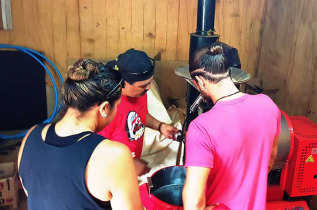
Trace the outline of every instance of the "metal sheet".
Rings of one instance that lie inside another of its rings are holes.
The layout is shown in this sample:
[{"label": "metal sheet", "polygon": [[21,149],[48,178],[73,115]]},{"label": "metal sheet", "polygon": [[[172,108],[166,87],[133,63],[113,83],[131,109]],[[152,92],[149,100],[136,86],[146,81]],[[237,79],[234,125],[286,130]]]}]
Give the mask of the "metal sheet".
[{"label": "metal sheet", "polygon": [[164,186],[163,186],[154,191],[152,194],[162,201],[163,201],[170,204],[178,206],[183,206],[182,195],[183,185],[177,184],[172,184]]},{"label": "metal sheet", "polygon": [[185,182],[186,174],[186,169],[182,166],[171,166],[173,167],[168,167],[160,170],[153,174],[151,178],[147,178],[149,179],[152,186],[149,190],[150,194],[151,194],[160,200],[169,204],[175,205],[177,206],[181,206],[183,205],[182,200],[182,190]]},{"label": "metal sheet", "polygon": [[[239,84],[247,81],[251,78],[250,74],[240,69],[232,67],[230,67],[230,74],[231,78],[234,83],[235,84]],[[188,65],[177,67],[175,71],[176,75],[177,75],[183,78],[193,86],[195,87],[192,82],[192,79],[189,72],[189,66]]]},{"label": "metal sheet", "polygon": [[285,166],[287,159],[289,155],[290,149],[290,129],[287,122],[286,117],[288,116],[284,116],[281,112],[281,131],[280,136],[278,142],[278,149],[277,156],[273,165],[272,169],[283,169]]}]

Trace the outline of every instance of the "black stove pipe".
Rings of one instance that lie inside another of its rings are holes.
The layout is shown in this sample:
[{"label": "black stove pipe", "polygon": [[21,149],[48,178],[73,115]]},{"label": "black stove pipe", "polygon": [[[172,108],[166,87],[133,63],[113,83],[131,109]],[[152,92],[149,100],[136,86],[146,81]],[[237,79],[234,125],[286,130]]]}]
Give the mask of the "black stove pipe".
[{"label": "black stove pipe", "polygon": [[[200,49],[213,44],[216,43],[222,46],[224,53],[227,57],[228,63],[231,67],[241,68],[241,65],[239,57],[238,52],[235,48],[233,48],[226,44],[219,41],[218,40],[220,36],[214,33],[215,31],[214,26],[215,12],[216,0],[198,0],[197,17],[197,25],[196,32],[190,34],[190,42],[189,57],[193,56],[194,52]],[[195,100],[199,96],[199,92],[193,87],[189,84],[187,84],[187,103],[186,112],[187,118],[184,124],[184,129],[187,130],[189,123],[198,116],[198,111],[190,113],[189,109]]]},{"label": "black stove pipe", "polygon": [[196,34],[205,35],[207,35],[207,32],[212,33],[214,32],[214,28],[215,8],[215,0],[200,0],[199,2],[198,0],[197,17],[197,25]]}]

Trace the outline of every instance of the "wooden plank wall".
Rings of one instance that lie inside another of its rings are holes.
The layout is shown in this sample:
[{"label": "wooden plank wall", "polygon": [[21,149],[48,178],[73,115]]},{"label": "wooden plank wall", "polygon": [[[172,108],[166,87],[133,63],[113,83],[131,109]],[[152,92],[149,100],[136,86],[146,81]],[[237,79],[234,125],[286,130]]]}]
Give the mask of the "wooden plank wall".
[{"label": "wooden plank wall", "polygon": [[220,41],[224,42],[238,49],[241,62],[242,66],[242,69],[246,71],[252,75],[250,76],[255,76],[256,71],[258,62],[259,52],[262,36],[262,17],[264,16],[265,6],[267,0],[216,0],[216,12],[215,25],[216,33],[220,35]]},{"label": "wooden plank wall", "polygon": [[[99,59],[113,59],[119,54],[132,47],[143,50],[153,57],[160,52],[162,60],[177,60],[184,61],[188,60],[189,42],[189,34],[195,31],[196,27],[197,0],[73,0],[12,0],[13,32],[0,31],[0,43],[19,45],[43,52],[49,58],[53,60],[64,75],[66,68],[66,59],[84,57]],[[243,68],[254,75],[258,55],[257,54],[259,46],[261,23],[263,11],[264,0],[216,0],[216,17],[215,23],[216,33],[221,35],[220,40],[239,49]]]},{"label": "wooden plank wall", "polygon": [[280,89],[277,94],[275,100],[279,107],[289,115],[302,115],[306,116],[317,123],[317,12],[317,4],[315,0],[296,1],[280,0],[278,1],[268,1],[264,25],[262,45],[260,52],[258,73],[258,77],[262,78],[263,82]]},{"label": "wooden plank wall", "polygon": [[[189,34],[195,31],[196,25],[197,0],[55,0],[11,0],[12,6],[13,31],[0,31],[0,43],[11,44],[23,46],[42,52],[53,61],[65,76],[67,59],[83,57],[98,59],[113,59],[119,54],[132,47],[143,50],[151,57],[161,53],[161,60],[175,60],[184,61],[188,60],[189,40]],[[316,16],[316,3],[312,0],[299,1],[293,0],[289,1],[283,0],[278,1],[258,0],[216,0],[215,30],[220,36],[220,40],[238,49],[243,69],[253,76],[261,76],[265,82],[272,82],[273,86],[280,88],[277,99],[278,105],[290,115],[306,115],[317,122],[317,111],[316,82],[317,78],[316,69]]]}]

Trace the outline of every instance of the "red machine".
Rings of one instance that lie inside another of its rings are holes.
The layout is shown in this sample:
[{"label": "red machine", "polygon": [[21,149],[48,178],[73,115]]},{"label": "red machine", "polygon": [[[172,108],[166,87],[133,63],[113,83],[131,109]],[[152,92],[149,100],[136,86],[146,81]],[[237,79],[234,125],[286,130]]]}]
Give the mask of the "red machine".
[{"label": "red machine", "polygon": [[285,189],[289,196],[294,197],[298,196],[302,196],[317,195],[317,130],[317,125],[311,121],[304,117],[290,117],[293,126],[294,132],[294,149],[293,154],[290,160],[288,168],[288,174],[286,181],[286,187]]},{"label": "red machine", "polygon": [[[302,201],[300,206],[298,201],[283,201],[285,191],[292,200],[297,197],[317,195],[317,125],[305,117],[301,116],[293,116],[289,117],[282,111],[281,128],[281,134],[278,147],[278,156],[274,164],[273,169],[280,171],[279,184],[277,185],[268,185],[267,199],[268,203],[268,209],[284,209],[277,207],[285,204],[283,208],[289,207],[301,209],[308,209],[306,202]],[[270,182],[270,176],[269,178],[269,184]]]},{"label": "red machine", "polygon": [[266,210],[307,210],[305,209],[309,210],[309,209],[305,201],[277,201],[273,202],[267,202]]},{"label": "red machine", "polygon": [[[305,117],[301,116],[288,116],[282,111],[281,120],[281,133],[278,145],[278,153],[273,168],[272,173],[268,179],[269,183],[267,193],[267,210],[280,210],[284,209],[303,210],[309,210],[306,201],[302,200],[302,196],[308,196],[317,195],[317,125]],[[143,206],[150,210],[154,209],[159,210],[169,209],[174,210],[182,210],[181,192],[185,177],[185,169],[181,166],[173,166],[159,170],[149,178],[149,183],[143,184],[140,188]],[[284,200],[285,192],[291,200]],[[275,179],[276,184],[270,184],[271,178]],[[225,206],[216,209],[226,209]],[[279,173],[274,175],[274,171]],[[301,197],[300,199],[296,199],[296,197]]]}]

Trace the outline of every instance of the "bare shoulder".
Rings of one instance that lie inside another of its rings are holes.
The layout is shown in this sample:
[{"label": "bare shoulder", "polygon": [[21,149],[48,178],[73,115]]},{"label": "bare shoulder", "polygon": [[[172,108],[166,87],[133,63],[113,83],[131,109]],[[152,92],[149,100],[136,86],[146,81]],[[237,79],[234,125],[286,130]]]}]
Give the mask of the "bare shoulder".
[{"label": "bare shoulder", "polygon": [[124,160],[125,159],[132,159],[132,155],[129,149],[126,145],[123,144],[118,142],[105,139],[97,146],[93,153],[93,156],[100,158],[100,160],[107,161],[115,161],[115,162]]},{"label": "bare shoulder", "polygon": [[100,200],[106,201],[111,200],[112,209],[142,209],[141,201],[139,192],[136,172],[134,166],[132,155],[128,147],[121,143],[109,140],[103,140],[95,149],[89,160],[86,170],[86,184],[89,191],[92,195]]},{"label": "bare shoulder", "polygon": [[133,166],[133,162],[132,155],[128,147],[120,143],[107,140],[103,140],[95,149],[92,154],[88,162],[86,169],[86,181],[87,187],[90,193],[95,197],[103,201],[110,200],[112,197],[114,189],[119,188],[121,189],[123,185],[121,176],[127,172],[132,171],[134,174],[132,166]]}]

